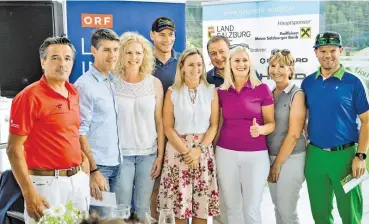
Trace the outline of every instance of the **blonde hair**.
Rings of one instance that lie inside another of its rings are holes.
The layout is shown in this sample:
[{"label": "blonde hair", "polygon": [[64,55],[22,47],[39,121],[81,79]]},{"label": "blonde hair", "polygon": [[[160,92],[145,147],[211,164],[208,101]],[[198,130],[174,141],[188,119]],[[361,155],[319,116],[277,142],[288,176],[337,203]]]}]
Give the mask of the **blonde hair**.
[{"label": "blonde hair", "polygon": [[139,34],[135,32],[126,32],[121,35],[120,40],[120,45],[118,58],[114,73],[117,74],[124,76],[124,66],[125,52],[127,48],[130,44],[134,42],[139,43],[142,45],[143,51],[143,55],[144,55],[142,64],[139,69],[139,73],[142,77],[143,79],[147,76],[152,74],[154,69],[154,65],[155,61],[153,51],[153,47],[150,41],[149,42],[146,38]]},{"label": "blonde hair", "polygon": [[287,66],[291,67],[291,74],[289,77],[290,80],[294,77],[295,73],[295,59],[292,55],[291,53],[286,54],[288,55],[284,55],[280,52],[277,52],[269,58],[268,73],[269,76],[269,69],[270,65],[272,65],[276,63],[279,63],[280,65]]},{"label": "blonde hair", "polygon": [[227,90],[232,86],[235,90],[235,81],[233,72],[231,68],[231,60],[234,55],[240,52],[245,52],[248,57],[249,64],[249,68],[248,79],[250,80],[252,88],[254,88],[262,83],[258,78],[256,75],[256,71],[249,52],[248,48],[242,46],[238,46],[232,49],[231,49],[227,57],[226,62],[224,74],[224,82],[222,86],[221,84],[221,89],[226,90]]},{"label": "blonde hair", "polygon": [[200,82],[202,82],[206,85],[209,85],[206,78],[205,64],[204,59],[200,51],[196,48],[187,48],[181,55],[178,61],[176,68],[176,70],[174,84],[171,86],[175,89],[179,89],[183,86],[185,81],[183,68],[184,66],[185,61],[187,58],[188,57],[192,55],[198,55],[201,57],[203,66],[202,73],[200,78]]}]

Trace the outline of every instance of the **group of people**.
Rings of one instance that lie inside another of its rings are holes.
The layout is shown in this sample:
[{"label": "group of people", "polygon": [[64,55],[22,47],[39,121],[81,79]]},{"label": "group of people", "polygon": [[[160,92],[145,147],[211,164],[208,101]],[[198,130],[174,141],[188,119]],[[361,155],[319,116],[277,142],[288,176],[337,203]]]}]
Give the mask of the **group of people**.
[{"label": "group of people", "polygon": [[[273,49],[269,60],[268,73],[277,85],[272,92],[267,85],[261,82],[253,64],[252,55],[245,45],[231,45],[227,37],[215,36],[208,41],[207,50],[214,68],[206,73],[203,54],[197,49],[187,48],[181,55],[173,50],[175,39],[175,24],[170,18],[160,17],[153,22],[150,37],[154,45],[137,32],[126,32],[120,37],[110,29],[94,30],[91,39],[91,51],[95,62],[73,85],[68,82],[75,55],[75,47],[66,37],[48,37],[40,47],[40,58],[44,73],[41,79],[27,87],[12,100],[10,131],[7,151],[13,172],[25,199],[25,222],[40,219],[45,208],[78,198],[80,209],[89,210],[90,195],[101,201],[103,191],[115,192],[118,204],[129,204],[142,220],[150,211],[155,218],[161,209],[173,209],[177,224],[184,224],[191,217],[194,224],[205,224],[209,216],[215,216],[215,222],[232,224],[261,223],[261,204],[264,186],[268,182],[278,224],[292,224],[299,223],[296,207],[302,185],[306,178],[313,217],[316,224],[332,224],[332,203],[334,193],[343,223],[356,224],[361,222],[363,206],[360,185],[345,194],[339,181],[349,174],[358,177],[364,174],[366,154],[369,144],[369,106],[365,89],[359,78],[345,70],[339,60],[343,49],[340,35],[331,31],[317,35],[314,50],[321,67],[302,82],[301,88],[291,82],[296,61],[289,50]],[[356,123],[358,117],[361,125]]]}]

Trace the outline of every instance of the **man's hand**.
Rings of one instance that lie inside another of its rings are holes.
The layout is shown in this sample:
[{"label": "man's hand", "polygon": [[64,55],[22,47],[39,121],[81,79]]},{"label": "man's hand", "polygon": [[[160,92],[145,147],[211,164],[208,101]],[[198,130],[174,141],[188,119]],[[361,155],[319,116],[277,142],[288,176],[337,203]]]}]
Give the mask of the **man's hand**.
[{"label": "man's hand", "polygon": [[357,157],[355,155],[355,157],[352,162],[352,176],[356,178],[358,178],[362,176],[365,172],[366,168],[366,164],[365,160],[361,160]]},{"label": "man's hand", "polygon": [[48,208],[51,206],[49,204],[44,197],[36,193],[34,193],[29,196],[25,197],[25,201],[26,207],[27,212],[30,217],[37,221],[45,214],[43,212],[45,207]]},{"label": "man's hand", "polygon": [[91,196],[95,198],[97,200],[102,200],[102,192],[100,191],[107,191],[107,184],[106,180],[100,171],[96,171],[90,175],[90,190]]},{"label": "man's hand", "polygon": [[151,173],[151,178],[154,179],[155,179],[160,175],[161,171],[163,158],[162,157],[158,157],[155,161],[152,168]]},{"label": "man's hand", "polygon": [[88,175],[90,175],[90,165],[88,160],[87,157],[84,157],[81,165],[82,171],[86,173]]},{"label": "man's hand", "polygon": [[273,164],[270,168],[270,172],[268,178],[268,182],[272,183],[276,183],[278,181],[281,169],[281,165],[279,164],[273,163]]}]

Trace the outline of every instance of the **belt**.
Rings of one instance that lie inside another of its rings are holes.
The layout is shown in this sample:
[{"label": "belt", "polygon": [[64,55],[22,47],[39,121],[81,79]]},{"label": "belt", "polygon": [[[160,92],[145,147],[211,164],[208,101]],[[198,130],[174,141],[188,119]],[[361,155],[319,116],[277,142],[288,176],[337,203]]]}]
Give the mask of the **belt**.
[{"label": "belt", "polygon": [[77,165],[79,166],[69,168],[69,169],[51,170],[46,170],[30,169],[29,172],[30,175],[41,176],[54,176],[56,177],[61,176],[65,176],[69,177],[74,175],[80,171],[81,169],[82,171],[81,165]]},{"label": "belt", "polygon": [[308,144],[310,144],[325,151],[338,151],[345,150],[345,149],[355,145],[356,144],[355,142],[351,142],[346,144],[334,147],[328,148],[323,148],[318,146],[311,142]]}]

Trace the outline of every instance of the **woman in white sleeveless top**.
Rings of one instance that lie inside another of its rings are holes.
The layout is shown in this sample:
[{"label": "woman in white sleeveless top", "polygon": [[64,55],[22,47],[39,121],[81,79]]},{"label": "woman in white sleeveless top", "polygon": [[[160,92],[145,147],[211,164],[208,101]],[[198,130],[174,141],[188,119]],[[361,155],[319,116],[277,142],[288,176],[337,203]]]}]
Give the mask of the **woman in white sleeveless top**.
[{"label": "woman in white sleeveless top", "polygon": [[160,80],[151,75],[154,67],[154,58],[151,43],[142,36],[133,32],[127,32],[122,35],[120,42],[121,43],[116,71],[117,78],[114,84],[116,91],[118,107],[118,124],[120,149],[124,157],[120,172],[119,194],[117,196],[118,203],[131,205],[133,188],[134,186],[134,192],[133,197],[134,205],[133,209],[142,220],[145,216],[145,212],[150,213],[150,200],[155,178],[159,176],[161,169],[164,151],[164,137],[162,117],[163,93],[163,88]]},{"label": "woman in white sleeveless top", "polygon": [[168,141],[166,148],[158,198],[158,210],[167,208],[173,209],[176,219],[176,224],[185,224],[187,218],[192,218],[192,224],[206,224],[208,216],[215,216],[219,215],[219,203],[214,154],[212,143],[217,131],[219,110],[218,97],[214,86],[207,83],[206,78],[205,67],[203,58],[199,50],[195,49],[186,49],[178,60],[174,86],[170,87],[166,94],[163,112],[164,128]]}]

